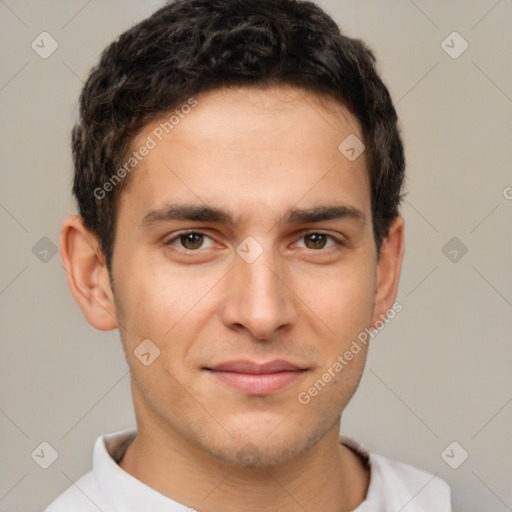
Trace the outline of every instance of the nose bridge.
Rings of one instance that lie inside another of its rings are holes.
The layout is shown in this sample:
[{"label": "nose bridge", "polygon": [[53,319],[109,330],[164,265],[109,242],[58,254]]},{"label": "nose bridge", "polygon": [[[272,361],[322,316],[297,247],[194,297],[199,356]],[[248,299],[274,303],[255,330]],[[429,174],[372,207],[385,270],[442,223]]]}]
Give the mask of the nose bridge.
[{"label": "nose bridge", "polygon": [[262,301],[267,304],[280,302],[283,291],[282,289],[283,285],[277,270],[276,259],[268,249],[265,256],[263,253],[258,259],[251,263],[244,261],[239,261],[237,265],[244,277],[243,282],[243,287],[247,293],[249,299],[253,301],[256,305]]},{"label": "nose bridge", "polygon": [[296,318],[295,308],[291,291],[283,282],[286,278],[283,265],[271,247],[265,248],[255,241],[246,239],[238,248],[233,270],[230,274],[229,288],[223,310],[223,320],[227,326],[243,326],[252,332],[253,336],[259,339],[265,339],[280,327],[292,323]]}]

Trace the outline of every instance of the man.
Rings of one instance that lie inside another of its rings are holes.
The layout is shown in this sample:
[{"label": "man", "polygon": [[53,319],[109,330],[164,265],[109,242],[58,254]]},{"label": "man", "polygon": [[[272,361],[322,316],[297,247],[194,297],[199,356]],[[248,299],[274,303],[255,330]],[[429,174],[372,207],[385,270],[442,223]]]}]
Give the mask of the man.
[{"label": "man", "polygon": [[265,511],[450,511],[450,498],[447,484],[418,469],[371,454],[356,441],[339,435],[341,414],[358,386],[372,334],[402,308],[395,302],[404,246],[404,227],[398,209],[405,166],[396,113],[387,90],[375,71],[373,55],[361,42],[341,35],[335,23],[317,5],[296,0],[180,0],[170,3],[120,37],[104,53],[82,91],[79,121],[73,132],[74,188],[80,215],[67,218],[62,227],[61,250],[70,289],[90,324],[101,330],[119,329],[130,371],[137,429],[101,436],[94,447],[93,469],[49,506],[46,511]]}]

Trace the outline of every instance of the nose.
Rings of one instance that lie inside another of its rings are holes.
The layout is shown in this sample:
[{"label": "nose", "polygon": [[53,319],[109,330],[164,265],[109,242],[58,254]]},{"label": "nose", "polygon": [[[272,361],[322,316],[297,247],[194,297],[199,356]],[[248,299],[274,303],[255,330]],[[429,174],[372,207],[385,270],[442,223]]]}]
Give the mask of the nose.
[{"label": "nose", "polygon": [[221,308],[221,316],[224,323],[228,328],[241,331],[245,329],[251,333],[252,337],[262,341],[271,339],[278,330],[282,332],[295,323],[297,319],[297,298],[292,291],[293,287],[284,263],[279,261],[270,250],[266,250],[254,261],[249,263],[239,256],[235,255],[234,267],[226,277],[226,286],[224,299]]}]

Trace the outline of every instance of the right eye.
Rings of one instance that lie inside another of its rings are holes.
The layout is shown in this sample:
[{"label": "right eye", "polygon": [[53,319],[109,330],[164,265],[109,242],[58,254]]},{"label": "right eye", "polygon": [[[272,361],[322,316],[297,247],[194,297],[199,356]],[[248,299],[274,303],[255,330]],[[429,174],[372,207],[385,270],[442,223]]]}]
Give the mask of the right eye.
[{"label": "right eye", "polygon": [[[201,232],[197,231],[188,231],[186,232],[182,232],[175,235],[171,238],[165,241],[164,240],[164,245],[175,245],[179,244],[182,246],[178,248],[188,251],[196,251],[204,245],[205,239],[212,240],[209,236]],[[214,246],[212,244],[210,247]]]}]

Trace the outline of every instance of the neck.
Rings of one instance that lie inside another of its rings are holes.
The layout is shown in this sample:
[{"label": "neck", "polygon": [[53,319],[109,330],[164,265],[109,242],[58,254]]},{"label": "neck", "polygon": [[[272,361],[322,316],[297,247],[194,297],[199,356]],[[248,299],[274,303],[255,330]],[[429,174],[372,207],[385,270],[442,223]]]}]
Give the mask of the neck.
[{"label": "neck", "polygon": [[278,465],[263,467],[249,467],[226,463],[206,453],[201,449],[167,427],[151,425],[138,421],[137,437],[128,448],[119,465],[127,472],[150,487],[178,502],[192,507],[201,512],[269,511],[290,512],[298,510],[321,510],[325,512],[341,512],[355,509],[365,498],[369,482],[369,471],[353,451],[339,443],[339,420],[327,434],[306,453],[290,461]]}]

